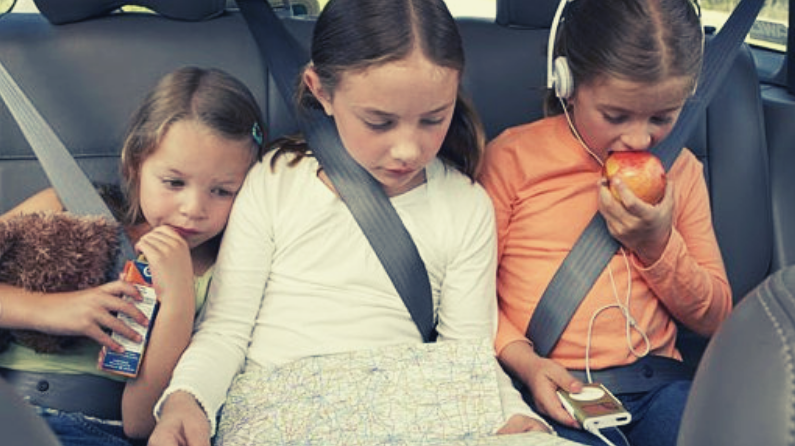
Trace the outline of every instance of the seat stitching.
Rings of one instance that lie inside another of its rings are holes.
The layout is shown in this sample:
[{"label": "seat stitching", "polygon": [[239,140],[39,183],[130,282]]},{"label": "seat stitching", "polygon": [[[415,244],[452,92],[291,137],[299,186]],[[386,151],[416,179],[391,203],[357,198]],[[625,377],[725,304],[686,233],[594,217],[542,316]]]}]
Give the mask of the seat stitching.
[{"label": "seat stitching", "polygon": [[[787,336],[782,325],[773,313],[768,304],[764,300],[763,295],[771,295],[774,293],[768,293],[770,286],[765,283],[764,288],[765,293],[759,293],[758,300],[771,321],[782,345],[784,353],[783,358],[790,385],[790,393],[787,408],[789,412],[787,429],[788,437],[787,444],[793,446],[793,438],[795,438],[795,392],[795,365],[793,362],[793,353],[791,345],[787,340]],[[781,289],[786,291],[788,296],[792,299],[792,293],[788,292],[786,287],[782,286]],[[779,281],[780,275],[774,278],[773,280]]]}]

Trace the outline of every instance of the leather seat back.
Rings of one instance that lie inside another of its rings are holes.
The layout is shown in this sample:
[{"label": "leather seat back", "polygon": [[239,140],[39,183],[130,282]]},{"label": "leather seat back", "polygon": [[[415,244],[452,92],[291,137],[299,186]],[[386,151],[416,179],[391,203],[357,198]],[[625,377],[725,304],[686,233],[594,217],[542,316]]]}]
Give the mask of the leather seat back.
[{"label": "leather seat back", "polygon": [[795,266],[791,266],[772,275],[744,298],[711,340],[697,371],[685,410],[677,446],[704,446],[795,445],[793,413],[795,415]]},{"label": "leather seat back", "polygon": [[0,377],[0,431],[2,435],[2,445],[7,446],[61,446],[59,442],[47,425],[34,411],[32,407],[17,394],[13,387]]}]

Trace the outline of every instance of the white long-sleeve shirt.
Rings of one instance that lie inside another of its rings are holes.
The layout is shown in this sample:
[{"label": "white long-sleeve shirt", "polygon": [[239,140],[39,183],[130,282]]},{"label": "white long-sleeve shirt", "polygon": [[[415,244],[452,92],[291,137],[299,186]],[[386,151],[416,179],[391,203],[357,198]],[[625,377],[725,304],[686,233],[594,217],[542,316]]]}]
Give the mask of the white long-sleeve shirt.
[{"label": "white long-sleeve shirt", "polygon": [[[251,170],[233,208],[220,251],[203,319],[178,365],[163,398],[180,389],[193,394],[206,411],[214,434],[216,415],[235,375],[243,370],[247,360],[264,367],[278,366],[303,357],[422,341],[422,337],[373,250],[345,204],[317,177],[318,165],[314,158],[305,158],[294,167],[286,166],[292,155],[281,156],[271,170],[272,152]],[[497,318],[495,285],[496,263],[496,235],[492,203],[482,188],[437,159],[426,168],[426,184],[390,199],[418,249],[429,273],[439,340],[494,337]],[[520,412],[535,417],[496,362],[505,418]]]}]

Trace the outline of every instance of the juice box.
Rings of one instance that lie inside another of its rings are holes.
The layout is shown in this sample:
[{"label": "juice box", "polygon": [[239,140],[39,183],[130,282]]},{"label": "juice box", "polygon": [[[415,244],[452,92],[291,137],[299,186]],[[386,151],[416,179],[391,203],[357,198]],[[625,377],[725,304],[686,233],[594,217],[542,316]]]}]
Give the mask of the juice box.
[{"label": "juice box", "polygon": [[117,317],[138,332],[142,337],[142,342],[134,342],[116,333],[112,333],[112,338],[124,347],[125,351],[120,353],[111,350],[106,347],[102,348],[98,360],[99,369],[105,371],[129,377],[136,377],[139,371],[150,332],[153,326],[158,306],[158,300],[152,284],[152,278],[148,263],[142,256],[135,260],[129,260],[125,265],[123,273],[124,280],[131,283],[136,287],[143,299],[141,302],[125,296],[125,298],[132,302],[146,315],[150,322],[148,327],[144,327],[123,313],[119,313]]}]

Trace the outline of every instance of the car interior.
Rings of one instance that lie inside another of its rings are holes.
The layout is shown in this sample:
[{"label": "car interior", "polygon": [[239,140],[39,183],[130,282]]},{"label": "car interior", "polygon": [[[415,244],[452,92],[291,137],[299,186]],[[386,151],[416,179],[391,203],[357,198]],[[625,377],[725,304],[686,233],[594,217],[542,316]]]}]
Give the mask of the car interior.
[{"label": "car interior", "polygon": [[[703,163],[711,197],[713,221],[734,296],[735,312],[711,341],[683,331],[678,342],[686,361],[698,368],[680,436],[680,445],[795,445],[795,284],[795,131],[795,89],[771,81],[759,67],[766,61],[761,51],[746,42],[740,50],[714,99],[700,117],[687,145]],[[178,67],[188,65],[220,67],[244,81],[260,101],[271,138],[296,132],[298,127],[262,61],[257,46],[233,1],[229,1],[214,13],[206,14],[207,2],[198,2],[191,21],[163,13],[129,12],[70,18],[57,25],[40,13],[13,13],[0,17],[0,60],[93,181],[117,182],[120,141],[131,112],[158,78]],[[481,116],[489,140],[510,126],[542,118],[546,81],[548,36],[558,0],[496,0],[496,19],[458,17],[468,62],[462,82]],[[4,104],[0,104],[0,214],[49,184],[26,139]],[[19,432],[19,444],[53,444],[54,439],[25,436],[36,429],[36,420],[21,420],[3,410],[19,403],[0,381],[0,432]],[[313,27],[313,15],[295,15],[288,7],[278,11],[289,31],[307,47]]]}]

